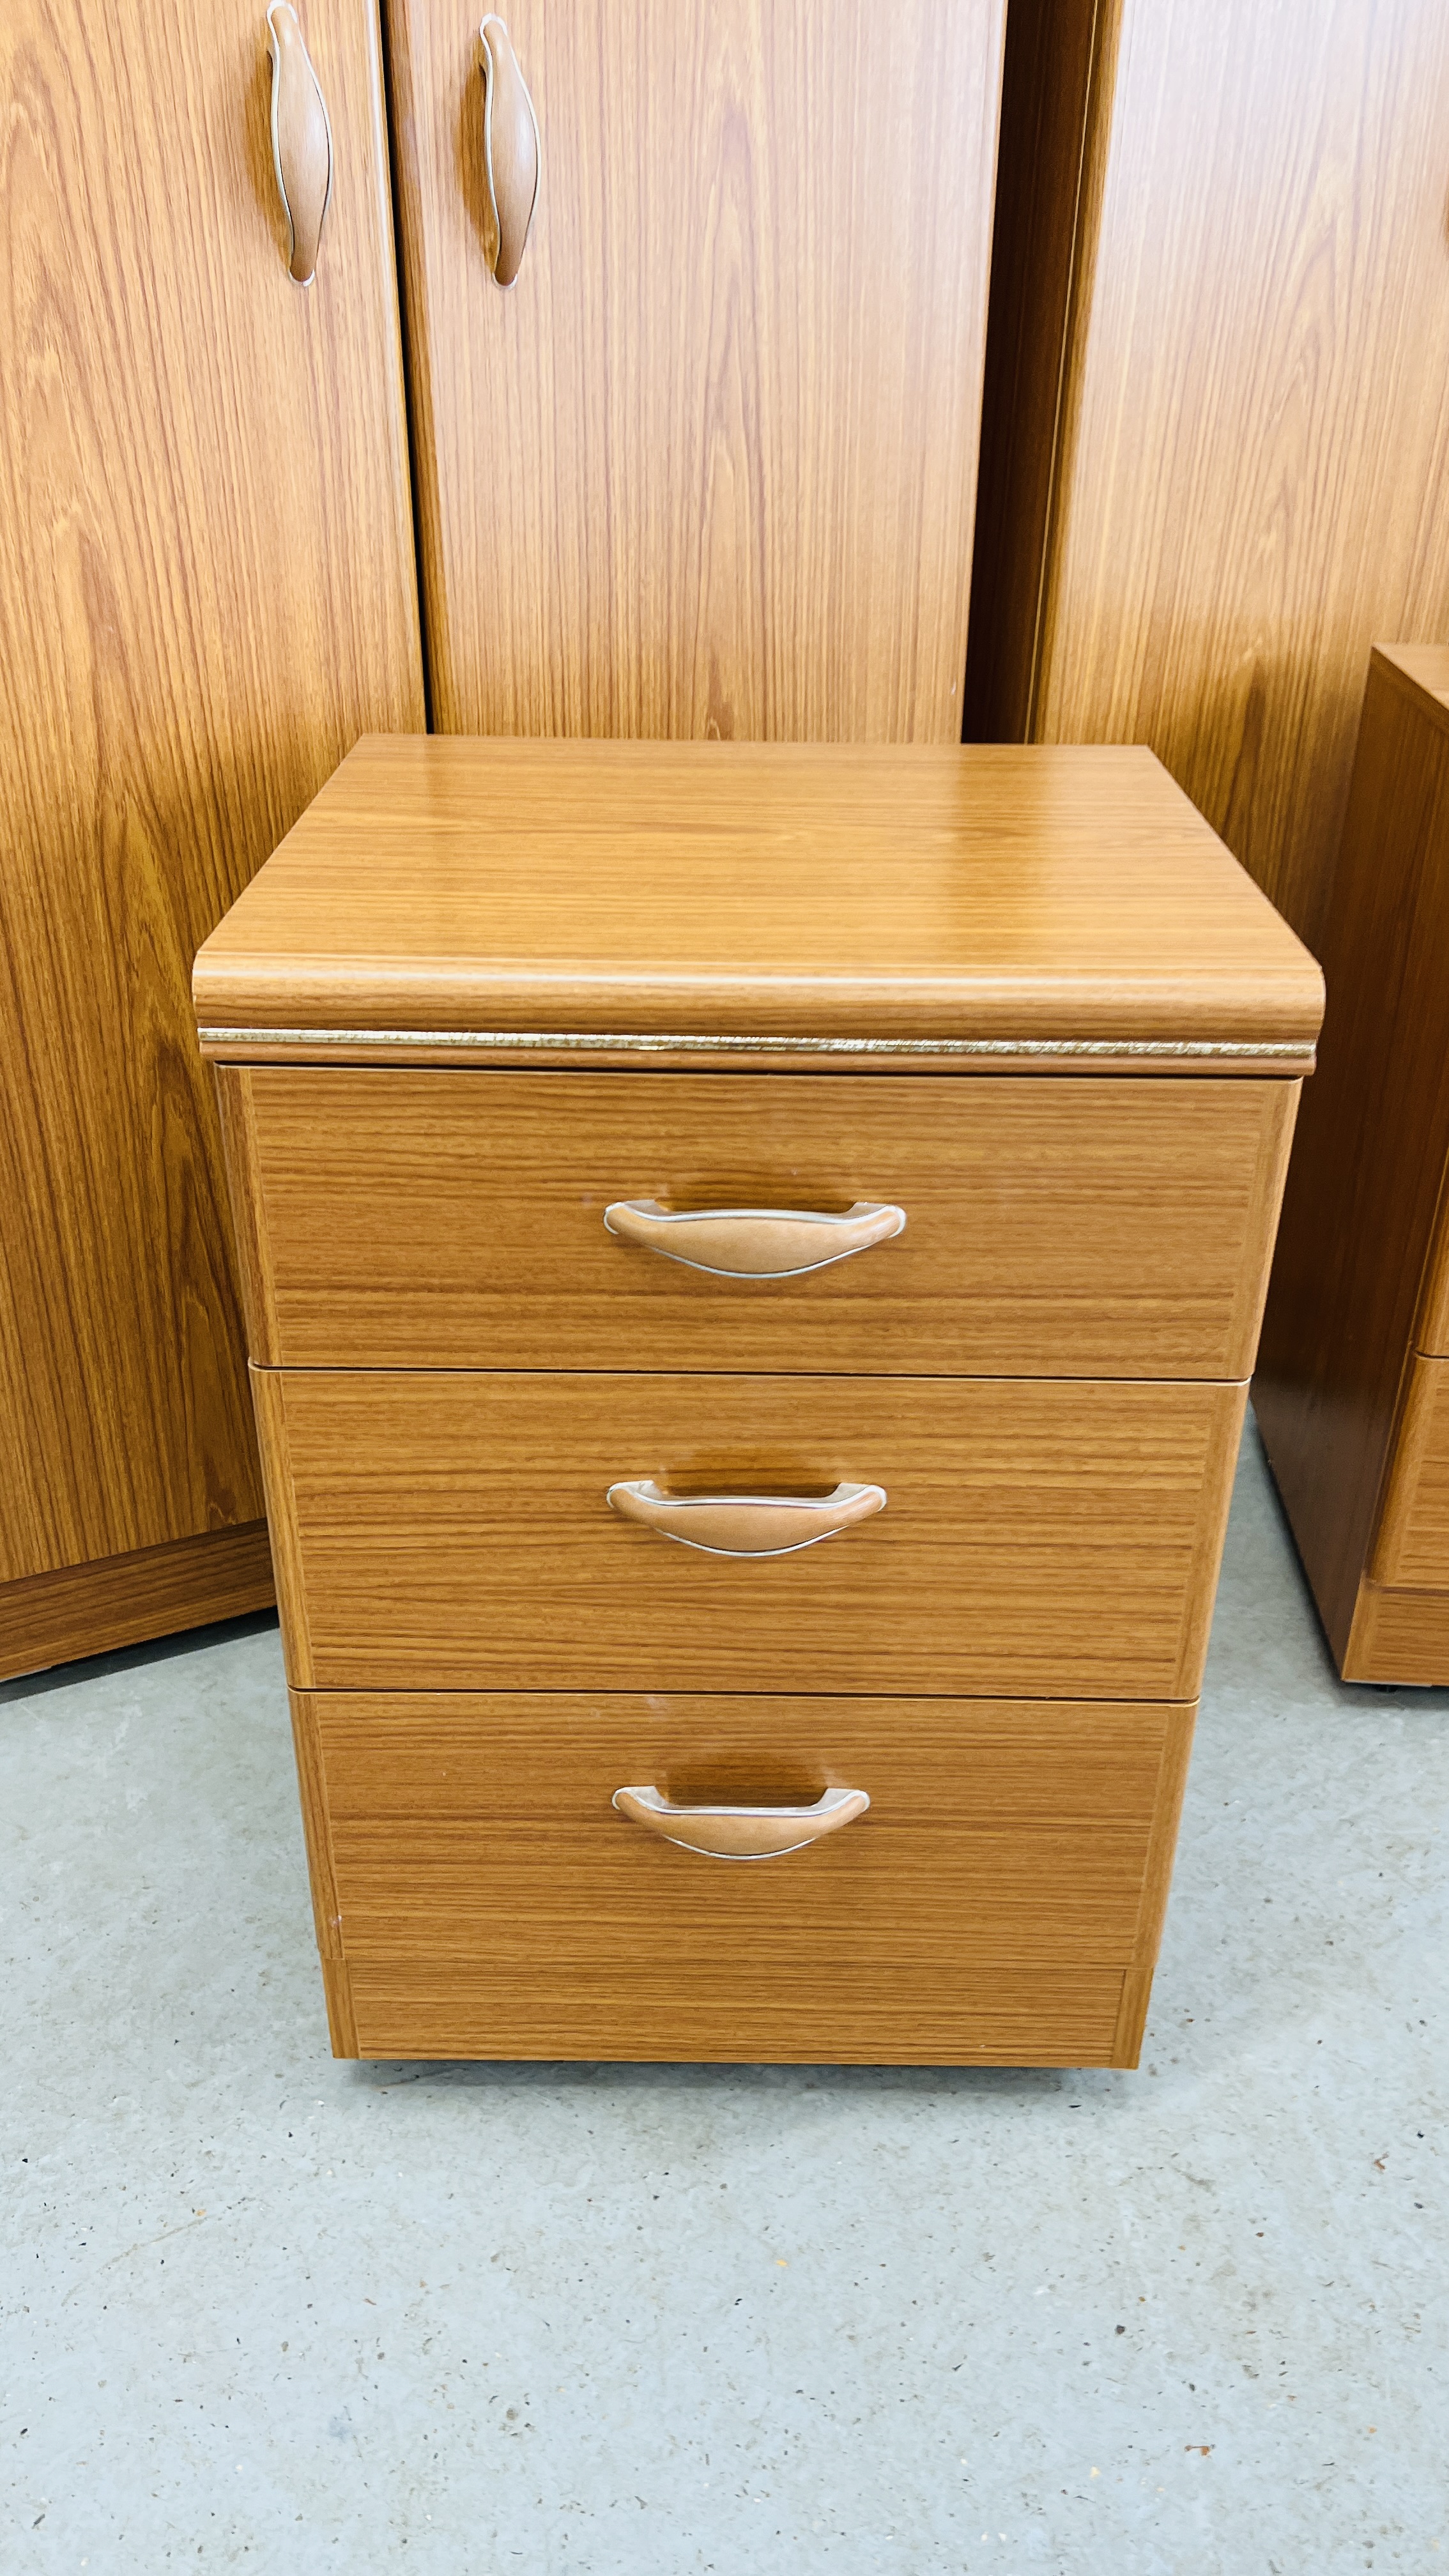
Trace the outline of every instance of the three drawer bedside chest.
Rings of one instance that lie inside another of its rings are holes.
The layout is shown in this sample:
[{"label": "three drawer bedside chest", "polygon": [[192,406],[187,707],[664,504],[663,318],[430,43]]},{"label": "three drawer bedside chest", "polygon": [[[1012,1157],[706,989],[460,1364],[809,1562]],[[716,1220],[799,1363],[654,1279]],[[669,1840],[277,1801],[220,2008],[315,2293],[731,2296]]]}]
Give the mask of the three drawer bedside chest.
[{"label": "three drawer bedside chest", "polygon": [[1148,752],[1130,749],[796,747],[398,737],[361,741],[202,950],[194,974],[200,1042],[217,1067],[331,2042],[339,2056],[1136,2064],[1158,1945],[1236,1450],[1301,1076],[1311,1068],[1323,993],[1311,959]]},{"label": "three drawer bedside chest", "polygon": [[1252,1397],[1263,1441],[1336,1666],[1345,1681],[1429,1687],[1449,1685],[1449,860],[1449,646],[1393,645],[1373,648],[1340,848],[1322,935],[1330,995],[1316,1075],[1284,1203]]}]

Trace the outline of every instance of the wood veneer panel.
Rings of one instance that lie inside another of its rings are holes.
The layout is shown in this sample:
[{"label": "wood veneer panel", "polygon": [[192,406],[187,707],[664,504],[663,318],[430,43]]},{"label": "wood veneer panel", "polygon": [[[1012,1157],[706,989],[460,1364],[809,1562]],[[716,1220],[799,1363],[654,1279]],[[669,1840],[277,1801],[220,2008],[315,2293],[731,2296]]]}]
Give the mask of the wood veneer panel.
[{"label": "wood veneer panel", "polygon": [[758,2063],[1057,2065],[1111,2065],[1124,1977],[1112,1969],[983,1967],[968,1996],[958,2000],[918,1960],[850,1980],[844,1993],[826,1984],[812,2000],[808,2018],[778,1972],[754,1980],[704,1971],[705,1994],[684,1998],[664,1979],[658,1994],[624,1995],[598,1959],[581,1960],[565,1993],[554,1970],[519,1955],[500,1973],[467,1961],[360,1963],[346,1972],[356,2045],[334,2052],[367,2058],[560,2059]]},{"label": "wood veneer panel", "polygon": [[264,1031],[341,1031],[345,1048],[364,1046],[367,1030],[729,1034],[759,1045],[776,1038],[1051,1040],[1161,1042],[1151,1066],[1216,1071],[1191,1053],[1203,1041],[1280,1048],[1279,1072],[1305,1070],[1322,1010],[1322,981],[1312,960],[1150,755],[1134,749],[502,741],[392,737],[362,741],[200,952],[193,982],[202,1032],[233,1028],[245,1055]]},{"label": "wood veneer panel", "polygon": [[[1101,77],[1090,94],[1085,193],[1066,153],[1043,166],[1061,192],[1083,197],[1074,292],[1068,302],[1065,405],[1045,551],[1044,610],[1029,733],[1038,740],[1148,742],[1296,927],[1316,945],[1345,809],[1363,672],[1375,636],[1441,639],[1449,629],[1449,559],[1441,538],[1449,488],[1449,296],[1445,295],[1444,136],[1449,127],[1449,15],[1426,0],[1326,0],[1310,10],[1263,7],[1258,0],[1102,0]],[[1008,623],[1032,616],[1034,587],[1022,568],[990,612]],[[1048,336],[1040,362],[1050,381],[1062,363]],[[1061,304],[1049,269],[1044,300]]]},{"label": "wood veneer panel", "polygon": [[[292,1680],[325,1688],[675,1689],[982,1692],[1196,1698],[1245,1390],[1193,1383],[256,1371]],[[846,1479],[884,1485],[889,1507],[857,1528],[794,1555],[749,1561],[709,1555],[620,1520],[604,1502],[613,1480],[652,1476],[677,1491],[821,1492]]]},{"label": "wood veneer panel", "polygon": [[1253,1397],[1268,1453],[1335,1655],[1342,1661],[1367,1560],[1449,1144],[1449,1073],[1444,962],[1449,936],[1449,651],[1411,656],[1385,647],[1374,652],[1324,954],[1329,996],[1318,1071],[1308,1088],[1286,1190]]},{"label": "wood veneer panel", "polygon": [[[270,160],[265,15],[257,0],[219,0],[157,20],[68,0],[12,0],[0,20],[0,256],[8,286],[0,350],[0,1039],[0,1450],[0,1578],[65,1571],[59,1639],[115,1637],[113,1561],[240,1525],[236,1544],[195,1560],[256,1567],[261,1493],[244,1381],[211,1085],[197,1059],[186,985],[193,951],[360,731],[423,721],[378,29],[373,8],[306,0],[306,32],[331,113],[337,171],[315,287],[293,287]],[[138,1589],[164,1628],[189,1580],[177,1554],[175,1583]],[[200,1571],[185,1618],[215,1616]],[[93,1615],[78,1592],[85,1562],[97,1564]]]},{"label": "wood veneer panel", "polygon": [[[1139,1918],[1174,1711],[1155,1705],[879,1699],[628,1697],[298,1692],[319,1752],[342,1953],[350,1960],[512,1956],[521,1943],[557,1964],[598,1951],[615,1961],[621,1985],[644,1969],[641,1949],[688,1971],[720,1950],[756,1970],[774,1958],[823,1977],[831,1955],[907,1955],[1129,1966],[1139,1955]],[[808,1801],[833,1785],[867,1789],[869,1816],[781,1866],[716,1863],[645,1834],[611,1808],[615,1788],[648,1782],[679,1803]]]},{"label": "wood veneer panel", "polygon": [[694,0],[514,1],[508,27],[540,118],[544,176],[518,283],[501,294],[484,263],[481,89],[476,21],[433,0],[395,0],[389,14],[425,589],[436,722],[450,732],[951,741],[960,729],[1004,0],[900,0],[886,33],[868,0]]},{"label": "wood veneer panel", "polygon": [[1443,1687],[1449,1680],[1449,1590],[1421,1591],[1390,1589],[1366,1580],[1360,1586],[1341,1667],[1344,1680],[1389,1685]]},{"label": "wood veneer panel", "polygon": [[0,1678],[14,1676],[268,1607],[275,1596],[266,1523],[258,1521],[68,1568],[54,1569],[0,1585]]},{"label": "wood veneer panel", "polygon": [[1449,1361],[1416,1356],[1411,1362],[1397,1424],[1368,1574],[1373,1583],[1398,1589],[1449,1591]]},{"label": "wood veneer panel", "polygon": [[[247,1267],[253,1355],[289,1366],[820,1371],[1244,1377],[1250,1368],[1298,1086],[1286,1082],[965,1081],[931,1077],[611,1075],[219,1067],[249,1161],[238,1231],[263,1234]],[[799,1279],[727,1282],[620,1241],[602,1223],[609,1202],[641,1196],[675,1206],[848,1208],[858,1200],[898,1200],[909,1222],[897,1240]]]},{"label": "wood veneer panel", "polygon": [[[1159,1840],[1170,1842],[1193,1711],[1159,1706],[885,1700],[504,1697],[471,1693],[294,1695],[326,1788],[328,1846],[358,2045],[364,2054],[917,2061],[1109,2062],[1127,1965],[1149,1977],[1157,1922],[1142,1923]],[[639,1833],[611,1808],[614,1787],[647,1779],[680,1800],[814,1797],[826,1784],[869,1786],[869,1815],[807,1853],[747,1868],[711,1862]]]}]

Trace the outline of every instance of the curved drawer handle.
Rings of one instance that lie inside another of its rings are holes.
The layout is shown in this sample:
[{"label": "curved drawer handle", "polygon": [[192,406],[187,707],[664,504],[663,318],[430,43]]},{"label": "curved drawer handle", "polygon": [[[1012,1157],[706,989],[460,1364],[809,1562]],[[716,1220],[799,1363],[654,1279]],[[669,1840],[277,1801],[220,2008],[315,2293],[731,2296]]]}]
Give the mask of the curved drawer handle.
[{"label": "curved drawer handle", "polygon": [[858,1202],[842,1215],[755,1207],[669,1212],[652,1198],[612,1203],[603,1211],[606,1228],[617,1236],[711,1275],[769,1280],[806,1275],[899,1235],[906,1226],[906,1212],[895,1204]]},{"label": "curved drawer handle", "polygon": [[294,281],[304,286],[313,283],[322,232],[332,188],[334,159],[331,130],[325,101],[294,10],[286,0],[273,0],[267,11],[268,47],[272,65],[271,136],[276,179],[290,233],[289,272]]},{"label": "curved drawer handle", "polygon": [[664,1493],[652,1479],[617,1482],[607,1490],[608,1505],[619,1515],[702,1552],[731,1557],[775,1557],[797,1552],[834,1536],[881,1511],[887,1503],[886,1490],[875,1484],[841,1483],[826,1497],[728,1495],[674,1496]]},{"label": "curved drawer handle", "polygon": [[812,1805],[773,1807],[702,1806],[685,1808],[669,1804],[652,1785],[618,1788],[611,1802],[617,1811],[656,1836],[698,1853],[729,1860],[762,1860],[804,1849],[868,1812],[870,1796],[862,1790],[828,1790]]},{"label": "curved drawer handle", "polygon": [[491,13],[481,22],[484,90],[484,169],[494,236],[493,273],[501,287],[511,286],[520,268],[538,196],[541,154],[537,115],[502,18]]}]

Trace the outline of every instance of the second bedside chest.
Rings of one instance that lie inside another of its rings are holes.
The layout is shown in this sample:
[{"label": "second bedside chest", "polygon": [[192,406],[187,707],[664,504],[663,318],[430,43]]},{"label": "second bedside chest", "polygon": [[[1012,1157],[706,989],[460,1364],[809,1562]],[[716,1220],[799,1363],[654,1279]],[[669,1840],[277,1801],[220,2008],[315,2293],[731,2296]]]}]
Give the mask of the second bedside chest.
[{"label": "second bedside chest", "polygon": [[333,2046],[343,2053],[1137,2062],[1231,1482],[1296,1097],[1321,1006],[1313,965],[1148,755],[396,741],[361,744],[198,959],[198,1022],[219,1072]]}]

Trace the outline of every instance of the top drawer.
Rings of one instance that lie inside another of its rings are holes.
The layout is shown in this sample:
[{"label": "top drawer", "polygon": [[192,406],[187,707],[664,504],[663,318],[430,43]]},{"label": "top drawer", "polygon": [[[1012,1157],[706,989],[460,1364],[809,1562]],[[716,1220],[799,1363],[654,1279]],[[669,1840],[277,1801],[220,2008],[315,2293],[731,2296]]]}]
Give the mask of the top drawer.
[{"label": "top drawer", "polygon": [[[1250,1373],[1298,1086],[1290,1081],[544,1072],[263,1067],[219,1068],[253,1358],[274,1366],[767,1371],[1241,1378]],[[907,1218],[896,1238],[791,1278],[719,1277],[618,1237],[603,1222],[610,1203],[644,1199],[672,1210],[764,1208],[836,1213],[858,1202],[895,1202]]]}]

